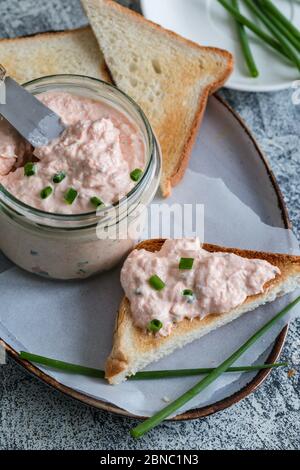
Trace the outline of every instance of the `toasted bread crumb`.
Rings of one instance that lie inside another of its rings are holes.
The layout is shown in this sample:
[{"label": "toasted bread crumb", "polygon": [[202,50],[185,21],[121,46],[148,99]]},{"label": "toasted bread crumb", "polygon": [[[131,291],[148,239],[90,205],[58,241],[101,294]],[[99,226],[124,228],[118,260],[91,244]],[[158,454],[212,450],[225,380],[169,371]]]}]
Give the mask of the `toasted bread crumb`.
[{"label": "toasted bread crumb", "polygon": [[293,378],[296,374],[296,370],[294,369],[290,369],[288,372],[288,378]]}]

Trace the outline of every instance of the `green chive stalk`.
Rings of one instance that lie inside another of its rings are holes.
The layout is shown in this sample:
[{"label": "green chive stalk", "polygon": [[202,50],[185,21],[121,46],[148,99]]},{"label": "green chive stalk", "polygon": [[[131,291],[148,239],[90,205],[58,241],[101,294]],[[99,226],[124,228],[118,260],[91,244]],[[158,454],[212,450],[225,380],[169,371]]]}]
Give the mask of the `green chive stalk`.
[{"label": "green chive stalk", "polygon": [[[186,377],[197,376],[211,373],[216,368],[200,368],[196,369],[184,369],[172,370],[150,371],[145,371],[139,372],[134,376],[130,377],[129,380],[147,380],[173,378],[181,378]],[[272,369],[283,367],[288,367],[288,363],[281,362],[283,363],[264,364],[251,366],[230,367],[226,372],[229,373],[234,373],[245,372],[249,373],[261,370]]]},{"label": "green chive stalk", "polygon": [[290,59],[290,58],[280,44],[268,34],[261,29],[254,23],[238,11],[230,4],[229,4],[224,0],[217,0],[238,22],[245,26],[249,29],[261,39],[275,50],[286,58]]},{"label": "green chive stalk", "polygon": [[278,322],[282,318],[300,302],[300,297],[299,297],[291,303],[276,315],[251,337],[237,350],[213,371],[189,390],[167,406],[157,413],[131,430],[131,436],[135,438],[139,438],[158,425],[172,414],[176,412],[206,388],[231,367],[243,354]]},{"label": "green chive stalk", "polygon": [[297,54],[289,43],[285,36],[279,31],[274,23],[269,18],[264,12],[264,10],[260,9],[253,0],[243,0],[247,6],[265,25],[273,35],[277,39],[285,53],[296,66],[300,71],[300,60]]},{"label": "green chive stalk", "polygon": [[70,363],[54,359],[49,358],[23,351],[22,350],[19,354],[20,359],[25,360],[39,364],[66,372],[93,377],[100,378],[106,377],[104,371],[75,364]]},{"label": "green chive stalk", "polygon": [[273,16],[271,12],[265,7],[265,4],[263,0],[258,2],[258,5],[282,35],[286,37],[286,38],[295,48],[299,53],[300,51],[300,39],[296,38],[294,35],[285,25],[277,16]]},{"label": "green chive stalk", "polygon": [[274,4],[272,1],[268,0],[264,0],[263,3],[263,7],[271,13],[274,19],[275,17],[279,23],[280,21],[292,35],[300,41],[300,33],[299,29],[290,22]]},{"label": "green chive stalk", "polygon": [[[259,72],[256,65],[250,46],[247,33],[244,26],[236,20],[237,31],[239,38],[242,50],[248,69],[250,73],[251,77],[256,78],[259,76]],[[232,0],[232,6],[240,13],[238,0]]]},{"label": "green chive stalk", "polygon": [[[25,360],[59,370],[76,374],[104,379],[106,373],[102,370],[87,367],[62,361],[45,357],[27,352],[21,351],[19,355],[20,359]],[[145,380],[160,379],[196,376],[212,372],[215,368],[199,368],[197,369],[162,370],[158,371],[145,371],[139,372],[135,375],[129,378],[129,380]],[[228,368],[227,373],[248,372],[253,372],[258,370],[278,368],[281,367],[287,367],[289,363],[275,363],[271,364],[267,364],[248,366],[243,366]]]}]

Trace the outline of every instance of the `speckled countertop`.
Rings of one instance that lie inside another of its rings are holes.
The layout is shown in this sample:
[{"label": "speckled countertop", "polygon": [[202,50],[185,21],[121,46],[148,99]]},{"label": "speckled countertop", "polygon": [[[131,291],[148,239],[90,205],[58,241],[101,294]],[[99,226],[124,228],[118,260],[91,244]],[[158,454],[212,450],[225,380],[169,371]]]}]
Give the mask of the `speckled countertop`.
[{"label": "speckled countertop", "polygon": [[[130,420],[113,416],[80,404],[47,387],[29,375],[9,359],[7,366],[0,367],[0,449],[181,449],[300,449],[300,374],[288,379],[286,371],[275,371],[258,391],[232,408],[205,419],[190,422],[164,424],[136,443],[130,438],[128,432],[134,422]],[[296,234],[300,237],[300,106],[293,105],[291,98],[293,90],[267,94],[252,94],[225,90],[221,93],[243,117],[251,128],[269,159],[285,198]],[[0,0],[0,36],[11,37],[35,33],[47,30],[72,28],[87,24],[78,0]],[[288,359],[300,349],[300,320],[292,323],[282,359]],[[123,0],[122,4],[137,3]]]}]

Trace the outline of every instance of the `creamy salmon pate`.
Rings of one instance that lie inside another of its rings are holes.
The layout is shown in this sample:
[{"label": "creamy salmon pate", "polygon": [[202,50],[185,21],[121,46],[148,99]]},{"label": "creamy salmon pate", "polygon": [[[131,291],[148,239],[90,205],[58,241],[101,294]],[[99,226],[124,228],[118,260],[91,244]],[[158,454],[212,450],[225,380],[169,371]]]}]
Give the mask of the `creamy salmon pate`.
[{"label": "creamy salmon pate", "polygon": [[143,249],[133,251],[126,260],[121,273],[121,283],[131,306],[132,317],[136,326],[163,336],[168,336],[175,324],[185,319],[204,318],[210,314],[220,314],[225,313],[241,305],[249,297],[263,292],[265,284],[275,278],[281,271],[265,260],[244,258],[231,253],[217,252],[212,253],[202,249],[198,239],[182,239],[180,240],[167,240],[159,252],[150,252]]},{"label": "creamy salmon pate", "polygon": [[140,130],[126,115],[104,102],[95,100],[65,92],[52,91],[36,95],[42,102],[60,116],[66,128],[62,135],[47,146],[34,149],[27,143],[4,121],[0,121],[0,183],[17,199],[30,206],[49,213],[66,214],[79,214],[91,212],[100,206],[106,206],[117,202],[129,193],[141,178],[146,164],[145,144]]}]

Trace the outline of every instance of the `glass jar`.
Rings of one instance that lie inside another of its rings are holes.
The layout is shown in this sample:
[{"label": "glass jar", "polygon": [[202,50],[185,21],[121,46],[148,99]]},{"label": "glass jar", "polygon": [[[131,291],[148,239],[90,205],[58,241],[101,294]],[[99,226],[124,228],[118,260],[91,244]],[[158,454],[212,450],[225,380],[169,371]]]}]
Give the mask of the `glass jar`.
[{"label": "glass jar", "polygon": [[146,166],[143,176],[131,192],[116,204],[90,213],[71,215],[52,214],[38,210],[21,202],[0,185],[0,248],[6,256],[18,266],[32,273],[51,278],[64,280],[86,278],[99,272],[110,269],[120,262],[129,252],[137,242],[136,238],[142,229],[146,208],[152,201],[158,188],[161,170],[161,154],[159,146],[148,121],[143,112],[135,102],[115,87],[99,80],[83,76],[65,75],[57,75],[34,80],[24,85],[27,90],[36,95],[48,91],[62,91],[101,101],[112,106],[125,115],[135,123],[144,138],[146,157]]}]

